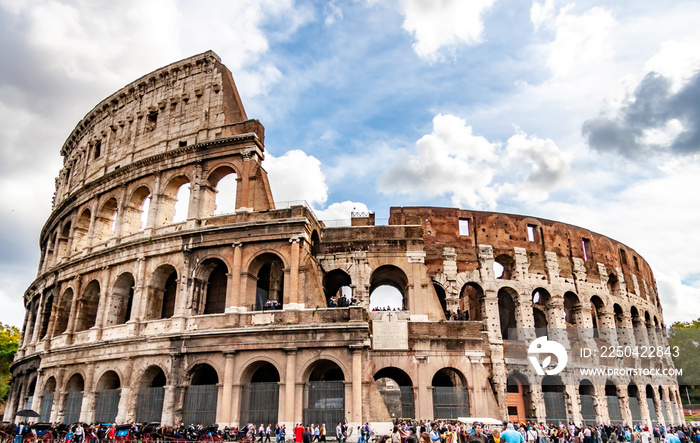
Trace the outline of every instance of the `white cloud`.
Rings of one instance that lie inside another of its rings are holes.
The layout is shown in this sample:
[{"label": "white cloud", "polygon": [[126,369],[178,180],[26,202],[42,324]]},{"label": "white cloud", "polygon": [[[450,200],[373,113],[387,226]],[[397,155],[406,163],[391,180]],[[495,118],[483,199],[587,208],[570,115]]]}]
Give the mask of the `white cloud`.
[{"label": "white cloud", "polygon": [[498,144],[491,143],[483,137],[473,135],[471,126],[466,125],[465,121],[455,116],[438,114],[433,120],[433,133],[423,136],[416,144],[416,155],[400,149],[396,161],[390,166],[380,182],[380,190],[387,193],[419,193],[429,196],[452,194],[454,203],[458,205],[467,205],[471,207],[492,207],[496,204],[484,192],[491,182],[494,172],[489,162],[496,160],[495,151]]},{"label": "white cloud", "polygon": [[279,157],[274,157],[268,153],[263,166],[267,170],[274,198],[277,202],[303,200],[312,205],[323,205],[327,199],[328,188],[325,182],[325,176],[321,170],[321,164],[319,160],[299,150],[292,150]]},{"label": "white cloud", "polygon": [[655,275],[658,290],[660,294],[661,302],[664,313],[664,318],[667,326],[674,322],[678,321],[685,322],[695,320],[700,316],[700,288],[693,287],[683,284],[678,273],[667,274],[662,272],[657,272]]},{"label": "white cloud", "polygon": [[645,69],[646,72],[656,72],[671,80],[672,84],[672,92],[676,92],[692,78],[700,67],[700,40],[694,40],[680,41],[670,40],[663,43],[659,51],[646,62]]},{"label": "white cloud", "polygon": [[554,6],[555,0],[546,0],[542,3],[535,1],[532,5],[530,11],[530,17],[535,29],[538,30],[541,25],[553,19],[554,15]]},{"label": "white cloud", "polygon": [[572,5],[561,9],[556,17],[547,22],[543,21],[540,25],[544,24],[553,29],[556,34],[555,40],[547,47],[549,54],[547,64],[555,75],[564,75],[575,69],[594,63],[598,64],[610,57],[615,53],[610,41],[610,35],[615,28],[616,22],[610,11],[600,7],[595,7],[580,15],[571,14]]},{"label": "white cloud", "polygon": [[340,221],[345,221],[349,223],[351,217],[351,213],[356,212],[367,213],[368,209],[365,203],[349,201],[343,201],[345,202],[334,203],[330,205],[324,210],[316,210],[315,213],[319,219],[327,222]]},{"label": "white cloud", "polygon": [[518,199],[530,202],[545,200],[549,195],[549,191],[561,185],[564,181],[570,166],[571,157],[563,152],[559,148],[551,139],[541,139],[534,136],[530,136],[519,130],[515,135],[509,138],[506,147],[508,157],[512,162],[522,160],[531,165],[531,170],[523,183],[517,186]]},{"label": "white cloud", "polygon": [[453,47],[459,44],[473,45],[481,42],[484,27],[482,17],[486,10],[492,6],[495,0],[472,0],[468,1],[456,0],[444,0],[437,2],[426,0],[400,0],[400,6],[401,12],[405,17],[402,28],[412,34],[415,40],[413,47],[416,53],[421,57],[431,60],[439,59],[439,51],[444,47]]},{"label": "white cloud", "polygon": [[530,136],[519,130],[509,139],[505,146],[473,134],[472,128],[461,118],[451,115],[438,114],[433,120],[433,131],[417,141],[415,154],[399,148],[393,163],[388,167],[380,181],[380,191],[387,193],[420,194],[431,197],[447,194],[451,195],[452,204],[459,207],[482,208],[494,209],[502,197],[512,194],[525,201],[541,201],[547,198],[550,191],[562,185],[570,163],[570,157],[561,151],[552,140]]},{"label": "white cloud", "polygon": [[325,24],[328,26],[334,23],[338,20],[343,20],[343,12],[341,8],[335,3],[336,2],[332,0],[326,5],[325,12],[326,16],[325,20]]}]

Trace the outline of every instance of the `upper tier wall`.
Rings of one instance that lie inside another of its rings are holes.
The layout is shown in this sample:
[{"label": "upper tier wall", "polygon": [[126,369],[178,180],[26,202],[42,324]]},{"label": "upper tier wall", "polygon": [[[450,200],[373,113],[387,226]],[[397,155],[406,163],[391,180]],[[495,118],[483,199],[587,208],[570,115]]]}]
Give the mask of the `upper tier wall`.
[{"label": "upper tier wall", "polygon": [[[592,283],[625,285],[627,292],[648,300],[660,309],[656,285],[651,267],[635,250],[615,240],[579,227],[559,222],[527,216],[449,208],[421,207],[391,207],[389,224],[394,225],[422,225],[425,244],[426,264],[431,274],[441,273],[444,260],[444,246],[454,247],[457,259],[458,272],[474,270],[479,266],[478,245],[490,245],[493,249],[494,260],[505,267],[505,272],[516,263],[515,248],[521,248],[527,255],[528,273],[549,276],[549,266],[557,265],[560,277],[574,280],[583,278]],[[552,263],[546,253],[556,253],[556,262]],[[622,275],[618,282],[610,281]],[[460,233],[460,220],[462,220],[462,231]]]},{"label": "upper tier wall", "polygon": [[263,141],[262,126],[253,124],[240,124],[248,120],[230,71],[220,61],[219,57],[211,50],[159,69],[136,80],[105,99],[89,112],[76,126],[61,149],[64,165],[57,178],[53,209],[58,209],[65,199],[85,185],[117,169],[146,158],[185,146],[209,141],[224,136],[253,132]]}]

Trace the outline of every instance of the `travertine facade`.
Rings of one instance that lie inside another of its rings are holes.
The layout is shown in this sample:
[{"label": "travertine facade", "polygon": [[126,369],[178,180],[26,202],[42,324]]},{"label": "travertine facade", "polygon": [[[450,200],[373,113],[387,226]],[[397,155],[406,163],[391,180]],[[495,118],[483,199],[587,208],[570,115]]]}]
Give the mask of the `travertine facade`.
[{"label": "travertine facade", "polygon": [[[586,420],[590,400],[596,420],[610,421],[608,402],[615,397],[623,420],[678,422],[679,389],[673,377],[614,377],[606,384],[567,385],[557,390],[543,387],[530,369],[506,367],[504,337],[510,327],[612,330],[605,339],[614,344],[665,345],[662,316],[651,268],[635,251],[611,239],[574,226],[523,216],[442,208],[392,208],[389,226],[375,226],[372,214],[355,217],[351,227],[327,228],[304,204],[275,204],[264,168],[264,126],[247,118],[231,75],[213,52],[207,52],[167,66],[131,83],[99,104],[77,125],[63,147],[64,166],[57,179],[53,210],[41,234],[42,257],[37,277],[25,294],[26,315],[5,420],[13,419],[16,410],[31,406],[49,421],[215,421],[223,425],[250,421],[307,422],[385,422],[394,417],[445,418],[457,415],[549,419],[563,413],[568,420]],[[374,289],[389,285],[401,292],[405,311],[388,313],[368,311]],[[355,307],[330,307],[332,296],[349,292],[360,302]],[[445,310],[468,310],[471,321],[445,321]],[[222,180],[235,178],[236,192],[228,196],[218,188]],[[546,398],[563,400],[563,411],[548,410]],[[236,211],[219,214],[227,198]],[[279,310],[261,310],[270,300],[279,303]],[[648,327],[651,332],[635,333],[631,328]]]}]

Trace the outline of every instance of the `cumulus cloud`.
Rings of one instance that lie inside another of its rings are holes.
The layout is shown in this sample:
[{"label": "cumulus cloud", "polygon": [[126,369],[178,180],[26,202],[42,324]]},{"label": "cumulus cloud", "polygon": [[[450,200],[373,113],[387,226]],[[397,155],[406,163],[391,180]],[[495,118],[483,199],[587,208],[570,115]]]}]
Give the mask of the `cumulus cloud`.
[{"label": "cumulus cloud", "polygon": [[314,157],[308,155],[300,150],[292,150],[279,157],[273,157],[270,153],[266,155],[264,166],[268,173],[270,183],[274,193],[274,199],[279,202],[288,201],[304,200],[309,204],[323,205],[327,199],[328,188],[325,182],[325,176],[322,171],[320,161]]},{"label": "cumulus cloud", "polygon": [[545,47],[548,52],[547,64],[555,76],[565,75],[578,67],[600,63],[614,54],[610,36],[616,25],[616,21],[610,11],[601,7],[595,7],[579,15],[573,13],[573,4],[560,9],[558,15],[553,12],[554,7],[553,2],[547,1],[543,4],[533,4],[531,11],[531,19],[536,28],[545,27],[555,32],[556,36],[554,40]]},{"label": "cumulus cloud", "polygon": [[[400,148],[395,160],[386,171],[380,181],[380,189],[386,193],[413,193],[430,197],[449,194],[454,205],[463,207],[495,209],[499,198],[507,194],[516,194],[521,200],[534,201],[546,199],[550,191],[561,184],[569,167],[570,160],[556,145],[552,140],[538,138],[519,131],[509,139],[505,146],[498,142],[491,142],[482,136],[474,135],[471,127],[461,118],[451,115],[438,114],[433,120],[433,131],[417,141],[415,154]],[[518,171],[524,171],[523,164],[529,165],[529,173],[520,181],[511,181],[516,174],[499,174],[513,164]]]},{"label": "cumulus cloud", "polygon": [[337,5],[335,1],[330,1],[326,6],[324,10],[326,16],[325,19],[325,25],[331,25],[337,21],[343,19],[343,12],[341,8]]},{"label": "cumulus cloud", "polygon": [[444,47],[454,47],[459,44],[473,45],[481,42],[483,29],[483,15],[493,4],[496,0],[472,0],[468,1],[454,0],[444,0],[437,2],[426,0],[400,0],[400,10],[404,16],[403,29],[412,34],[415,40],[413,46],[414,50],[420,57],[431,60],[437,60],[440,56],[440,50]]},{"label": "cumulus cloud", "polygon": [[550,139],[543,139],[533,136],[529,136],[521,130],[509,138],[506,147],[508,158],[513,161],[523,161],[532,167],[524,182],[518,186],[518,199],[526,201],[541,201],[547,198],[550,191],[563,183],[570,166],[571,157],[560,150],[558,146]]},{"label": "cumulus cloud", "polygon": [[586,120],[583,125],[583,133],[590,147],[598,151],[616,153],[627,157],[638,158],[651,153],[667,152],[684,155],[700,152],[700,127],[698,123],[700,116],[700,72],[696,72],[692,78],[675,93],[672,80],[653,71],[644,77],[634,92],[628,103],[620,108],[615,116],[600,116]]}]

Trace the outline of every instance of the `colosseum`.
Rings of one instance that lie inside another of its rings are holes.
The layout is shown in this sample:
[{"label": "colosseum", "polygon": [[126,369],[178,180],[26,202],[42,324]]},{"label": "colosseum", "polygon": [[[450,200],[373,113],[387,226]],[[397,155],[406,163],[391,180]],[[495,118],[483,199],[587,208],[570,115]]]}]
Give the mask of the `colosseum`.
[{"label": "colosseum", "polygon": [[[304,202],[275,202],[264,167],[264,125],[247,116],[230,72],[211,50],[163,67],[132,82],[102,101],[78,123],[61,149],[64,164],[57,178],[52,211],[40,235],[41,257],[36,278],[24,294],[26,310],[19,350],[11,367],[12,383],[4,420],[15,420],[18,409],[32,408],[47,422],[107,422],[216,423],[229,426],[250,423],[349,423],[385,423],[400,417],[431,419],[467,417],[583,423],[602,422],[678,423],[682,417],[676,377],[626,374],[580,380],[574,369],[602,365],[601,355],[585,359],[581,350],[601,341],[611,346],[669,346],[651,266],[632,248],[582,227],[526,216],[438,207],[391,207],[388,225],[375,224],[374,213],[354,214],[344,227],[321,222]],[[543,378],[521,358],[528,340],[549,333],[573,350],[565,371]],[[375,292],[389,288],[400,295],[402,309],[383,311],[369,309]],[[651,360],[631,354],[606,365],[647,368]],[[672,369],[671,358],[665,355],[660,364]]]}]

